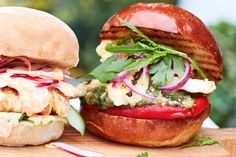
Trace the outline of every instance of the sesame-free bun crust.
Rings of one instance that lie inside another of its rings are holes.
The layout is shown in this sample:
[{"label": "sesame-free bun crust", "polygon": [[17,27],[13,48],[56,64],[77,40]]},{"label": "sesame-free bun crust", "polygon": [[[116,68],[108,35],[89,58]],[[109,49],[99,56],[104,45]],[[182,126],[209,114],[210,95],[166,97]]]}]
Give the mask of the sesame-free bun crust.
[{"label": "sesame-free bun crust", "polygon": [[76,66],[79,60],[78,56],[79,50],[79,46],[77,38],[71,29],[63,22],[57,18],[45,12],[33,9],[21,7],[0,7],[0,55],[9,56],[24,56],[44,62],[48,62],[57,66],[65,69]]},{"label": "sesame-free bun crust", "polygon": [[84,118],[86,125],[87,130],[97,136],[110,140],[123,143],[151,147],[176,146],[178,146],[189,141],[198,131],[200,129],[203,122],[209,114],[210,106],[208,106],[203,112],[196,116],[192,118],[184,118],[168,120],[156,119],[141,119],[129,118],[121,116],[115,116],[99,111],[91,109],[85,108],[82,109],[82,114]]},{"label": "sesame-free bun crust", "polygon": [[222,60],[219,48],[214,38],[202,21],[198,18],[192,14],[187,11],[173,5],[161,3],[138,3],[127,7],[120,10],[111,17],[104,25],[100,34],[100,39],[113,39],[122,38],[130,34],[135,34],[125,27],[123,25],[118,19],[118,17],[123,19],[130,24],[135,26],[139,28],[142,32],[157,42],[174,48],[187,54],[192,58],[196,60],[201,68],[207,75],[208,79],[213,80],[217,82],[221,80],[222,74]]},{"label": "sesame-free bun crust", "polygon": [[24,123],[20,123],[12,128],[10,135],[7,137],[2,137],[0,134],[0,145],[7,146],[15,146],[34,145],[38,145],[46,143],[50,141],[55,140],[61,137],[62,134],[64,129],[64,123],[66,122],[60,121],[53,121],[52,123],[45,125],[34,125],[36,126],[26,124]]}]

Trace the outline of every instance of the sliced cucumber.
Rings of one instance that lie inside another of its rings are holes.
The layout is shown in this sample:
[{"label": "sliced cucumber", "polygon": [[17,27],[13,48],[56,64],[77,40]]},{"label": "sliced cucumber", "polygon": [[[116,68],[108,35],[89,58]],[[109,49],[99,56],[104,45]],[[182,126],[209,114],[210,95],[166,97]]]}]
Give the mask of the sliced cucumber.
[{"label": "sliced cucumber", "polygon": [[67,119],[70,125],[74,128],[82,134],[80,135],[84,135],[85,129],[85,124],[83,119],[77,110],[71,105],[70,104],[70,108],[69,113],[67,117]]}]

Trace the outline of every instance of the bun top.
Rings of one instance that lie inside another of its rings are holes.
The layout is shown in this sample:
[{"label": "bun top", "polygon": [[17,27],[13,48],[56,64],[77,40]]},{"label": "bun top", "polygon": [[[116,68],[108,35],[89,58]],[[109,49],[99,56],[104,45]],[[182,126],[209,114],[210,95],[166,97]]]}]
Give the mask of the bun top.
[{"label": "bun top", "polygon": [[45,12],[28,8],[20,7],[0,7],[0,55],[9,56],[25,56],[32,59],[44,62],[48,62],[64,69],[76,66],[79,60],[79,46],[78,41],[75,35],[71,29],[63,22],[57,18]]},{"label": "bun top", "polygon": [[214,38],[200,19],[195,16],[187,11],[173,5],[161,3],[138,3],[122,9],[112,16],[104,25],[100,34],[100,39],[114,39],[121,38],[133,33],[125,27],[123,25],[118,19],[118,17],[123,19],[130,24],[135,26],[139,28],[142,32],[157,42],[166,45],[170,46],[187,54],[191,57],[195,59],[199,64],[199,65],[206,74],[210,80],[218,81],[221,80],[222,74],[222,60],[219,48]]}]

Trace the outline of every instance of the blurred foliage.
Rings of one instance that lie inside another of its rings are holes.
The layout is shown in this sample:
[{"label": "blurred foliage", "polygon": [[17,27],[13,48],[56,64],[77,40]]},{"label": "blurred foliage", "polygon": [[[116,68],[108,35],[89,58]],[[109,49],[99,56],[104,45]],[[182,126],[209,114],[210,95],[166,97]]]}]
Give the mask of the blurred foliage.
[{"label": "blurred foliage", "polygon": [[[94,68],[98,64],[99,60],[95,52],[96,47],[99,42],[98,38],[100,30],[108,18],[112,16],[115,12],[124,7],[137,2],[155,2],[176,3],[176,0],[0,0],[0,6],[25,6],[46,11],[56,16],[68,24],[74,31],[79,39],[80,45],[80,57],[79,70],[75,68],[72,71],[74,75],[80,74],[81,75]],[[212,32],[218,41],[222,50],[224,63],[223,80],[219,83],[216,91],[211,95],[210,100],[212,104],[212,108],[211,117],[222,127],[236,127],[236,108],[234,103],[236,102],[236,70],[235,66],[236,54],[236,27],[227,23],[222,23],[209,27]]]},{"label": "blurred foliage", "polygon": [[210,100],[212,104],[212,109],[211,116],[214,121],[222,127],[235,127],[236,125],[236,70],[236,26],[233,25],[228,23],[222,22],[216,25],[209,26],[209,28],[215,37],[217,41],[220,46],[223,57],[223,64],[224,62],[223,71],[223,77],[222,81],[218,84],[217,89],[210,97]]}]

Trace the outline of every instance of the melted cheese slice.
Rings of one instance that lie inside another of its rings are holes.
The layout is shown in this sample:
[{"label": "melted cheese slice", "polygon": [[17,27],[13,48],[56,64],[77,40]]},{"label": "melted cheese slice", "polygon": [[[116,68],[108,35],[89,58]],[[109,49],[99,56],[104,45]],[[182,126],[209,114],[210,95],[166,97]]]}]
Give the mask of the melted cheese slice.
[{"label": "melted cheese slice", "polygon": [[112,42],[111,40],[102,40],[100,44],[97,46],[96,50],[97,54],[101,57],[100,61],[102,62],[106,60],[108,58],[114,54],[111,53],[106,50],[105,49],[106,45]]},{"label": "melted cheese slice", "polygon": [[200,93],[209,94],[213,92],[216,88],[215,82],[213,81],[206,80],[194,79],[189,78],[187,82],[185,84],[181,89],[191,93]]},{"label": "melted cheese slice", "polygon": [[[118,83],[120,84],[116,85],[116,87],[113,87],[112,83],[108,83],[110,84],[107,84],[107,88],[108,96],[112,102],[113,102],[115,106],[128,105],[134,106],[143,99],[143,97],[133,92],[132,93],[129,97],[127,93],[131,92],[129,91],[131,90],[122,83]],[[149,76],[147,75],[141,75],[140,79],[138,80],[136,85],[134,86],[141,91],[146,92],[148,88],[149,84]],[[132,75],[128,78],[130,82],[133,78],[133,75]]]}]

